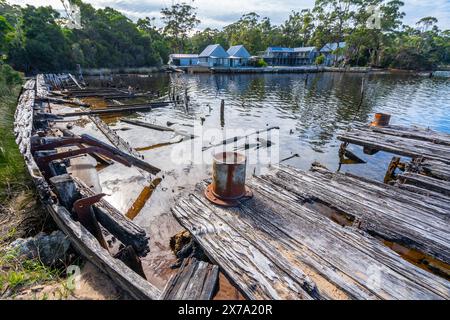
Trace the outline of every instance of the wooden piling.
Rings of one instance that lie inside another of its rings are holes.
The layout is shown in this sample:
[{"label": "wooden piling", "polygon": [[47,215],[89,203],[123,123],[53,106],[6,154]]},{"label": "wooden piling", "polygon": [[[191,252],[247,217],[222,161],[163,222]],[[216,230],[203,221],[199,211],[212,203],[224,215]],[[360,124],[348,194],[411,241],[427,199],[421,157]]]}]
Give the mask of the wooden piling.
[{"label": "wooden piling", "polygon": [[222,128],[223,128],[225,124],[224,115],[225,102],[223,98],[221,101],[220,114],[220,123]]}]

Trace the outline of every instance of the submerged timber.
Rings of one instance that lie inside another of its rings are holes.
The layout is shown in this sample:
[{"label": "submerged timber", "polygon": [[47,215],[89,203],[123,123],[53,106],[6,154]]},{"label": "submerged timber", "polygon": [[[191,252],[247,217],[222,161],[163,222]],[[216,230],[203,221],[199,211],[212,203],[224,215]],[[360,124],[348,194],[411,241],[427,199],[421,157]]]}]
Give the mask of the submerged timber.
[{"label": "submerged timber", "polygon": [[[112,91],[87,89],[70,75],[39,75],[26,83],[19,100],[15,120],[16,141],[45,206],[61,229],[70,239],[75,249],[102,270],[134,299],[212,299],[218,291],[220,272],[248,299],[450,299],[450,241],[449,136],[429,130],[394,126],[378,127],[359,127],[339,135],[346,147],[349,143],[360,144],[370,154],[385,151],[412,158],[405,161],[397,157],[391,163],[385,184],[349,174],[335,173],[315,164],[308,172],[282,165],[272,167],[268,173],[250,178],[246,185],[253,191],[253,198],[239,200],[237,207],[227,208],[214,205],[203,196],[207,181],[200,182],[173,206],[172,214],[194,239],[177,253],[180,267],[161,291],[146,277],[141,263],[149,252],[149,236],[141,226],[128,218],[136,215],[118,210],[105,199],[99,184],[95,166],[78,157],[87,153],[98,163],[105,165],[115,163],[134,168],[151,183],[149,189],[158,188],[161,170],[156,163],[150,163],[96,115],[117,114],[134,111],[150,111],[154,106],[165,107],[168,101],[152,101],[145,104],[105,106],[105,109],[95,109],[77,99],[84,96],[106,99],[124,94]],[[99,139],[61,125],[69,116],[89,120],[105,138]],[[187,140],[196,137],[179,130],[135,120],[124,120],[125,124],[155,131],[178,134]],[[143,208],[138,202],[133,208]],[[277,126],[265,130],[279,130]]]},{"label": "submerged timber", "polygon": [[[446,208],[428,206],[422,203],[422,196],[407,192],[398,192],[394,188],[355,177],[332,173],[318,169],[314,172],[306,172],[280,165],[267,175],[252,178],[248,184],[255,194],[252,200],[244,200],[234,209],[224,209],[213,205],[203,198],[204,184],[199,184],[196,191],[178,203],[173,212],[182,225],[190,231],[212,260],[218,264],[249,299],[450,299],[450,284],[447,280],[434,275],[406,261],[381,242],[377,237],[421,249],[434,256],[448,262],[450,232],[448,220],[449,202],[442,203]],[[322,214],[319,206],[327,206],[333,213],[328,217]]]}]

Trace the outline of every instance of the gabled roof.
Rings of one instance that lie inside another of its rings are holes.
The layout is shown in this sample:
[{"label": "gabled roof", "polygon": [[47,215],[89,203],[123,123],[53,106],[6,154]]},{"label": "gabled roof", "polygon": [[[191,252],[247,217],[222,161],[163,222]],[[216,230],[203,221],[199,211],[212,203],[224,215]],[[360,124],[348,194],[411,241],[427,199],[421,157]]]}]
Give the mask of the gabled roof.
[{"label": "gabled roof", "polygon": [[250,54],[249,53],[243,45],[235,45],[237,46],[233,46],[228,49],[227,52],[230,56],[230,57],[245,58],[250,58]]},{"label": "gabled roof", "polygon": [[199,57],[210,57],[223,58],[227,58],[230,56],[229,55],[223,48],[220,44],[215,44],[213,45],[208,45],[199,55]]},{"label": "gabled roof", "polygon": [[313,46],[309,47],[302,47],[294,48],[294,52],[310,52],[315,50],[317,49]]},{"label": "gabled roof", "polygon": [[197,54],[170,54],[169,57],[176,59],[183,59],[181,58],[190,59],[194,59],[199,57],[199,55]]},{"label": "gabled roof", "polygon": [[294,49],[293,48],[279,47],[268,47],[267,50],[273,52],[294,52]]},{"label": "gabled roof", "polygon": [[337,43],[328,43],[319,51],[322,52],[330,52],[334,51],[338,48],[344,48],[346,46],[346,42],[341,42]]}]

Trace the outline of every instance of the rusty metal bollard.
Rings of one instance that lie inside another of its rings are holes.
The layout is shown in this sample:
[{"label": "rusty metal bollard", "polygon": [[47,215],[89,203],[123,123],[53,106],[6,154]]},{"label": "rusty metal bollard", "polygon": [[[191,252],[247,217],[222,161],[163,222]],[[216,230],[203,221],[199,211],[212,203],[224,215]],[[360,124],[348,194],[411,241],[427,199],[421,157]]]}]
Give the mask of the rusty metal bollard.
[{"label": "rusty metal bollard", "polygon": [[390,114],[380,113],[376,113],[374,116],[374,121],[372,121],[370,125],[379,127],[388,126],[390,121],[391,116]]},{"label": "rusty metal bollard", "polygon": [[212,182],[205,190],[205,195],[207,199],[216,204],[222,206],[237,206],[242,198],[251,198],[253,195],[251,190],[245,185],[246,171],[246,157],[240,153],[234,152],[221,152],[213,155],[213,175]]}]

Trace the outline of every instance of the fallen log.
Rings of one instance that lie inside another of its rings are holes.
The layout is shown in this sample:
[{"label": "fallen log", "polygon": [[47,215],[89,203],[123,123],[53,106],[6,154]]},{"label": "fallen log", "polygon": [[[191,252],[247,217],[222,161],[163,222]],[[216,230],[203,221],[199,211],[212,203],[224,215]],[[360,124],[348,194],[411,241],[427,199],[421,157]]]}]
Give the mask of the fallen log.
[{"label": "fallen log", "polygon": [[72,100],[56,98],[46,96],[48,97],[42,98],[36,100],[41,101],[49,102],[57,104],[65,104],[74,105],[82,107],[90,107],[91,105],[89,104],[76,101]]},{"label": "fallen log", "polygon": [[196,137],[194,135],[171,128],[153,124],[141,121],[128,119],[124,118],[121,118],[121,121],[138,126],[144,127],[160,131],[173,132],[178,135],[179,135],[192,139]]},{"label": "fallen log", "polygon": [[136,106],[122,107],[123,106],[117,107],[118,106],[105,109],[98,109],[86,111],[63,113],[58,114],[58,116],[67,117],[73,117],[85,115],[97,115],[117,113],[135,112],[138,111],[142,112],[145,111],[150,111],[154,108],[165,107],[170,104],[167,102],[157,102],[153,103],[149,103],[145,105]]},{"label": "fallen log", "polygon": [[219,146],[224,145],[235,142],[241,139],[257,134],[270,131],[275,129],[279,130],[280,129],[278,126],[275,126],[260,130],[259,130],[249,134],[242,136],[237,136],[230,138],[224,140],[219,143],[207,146],[202,147],[202,151],[208,150],[208,149]]}]

